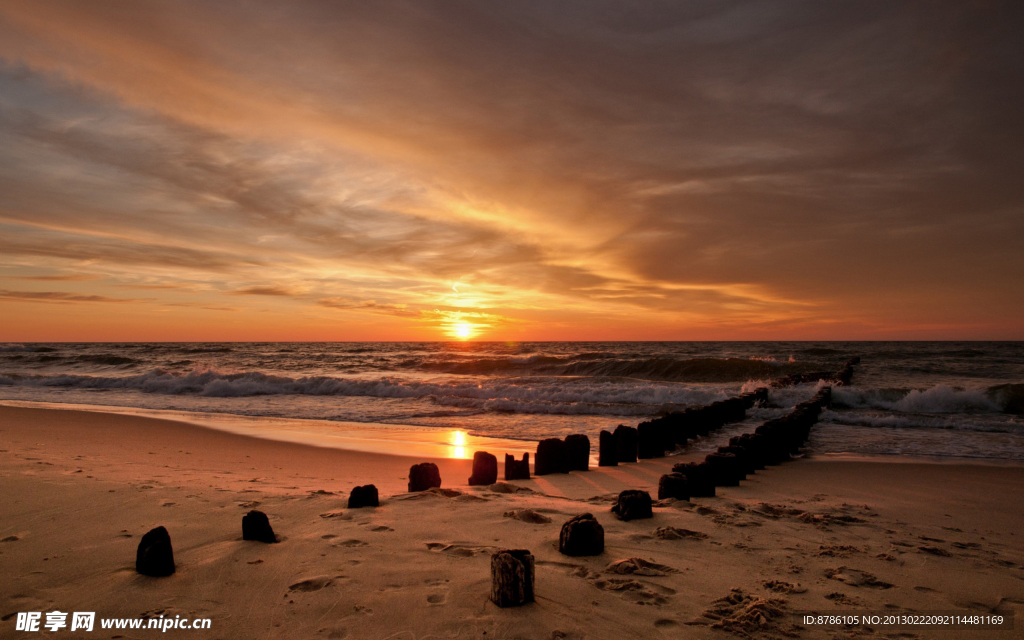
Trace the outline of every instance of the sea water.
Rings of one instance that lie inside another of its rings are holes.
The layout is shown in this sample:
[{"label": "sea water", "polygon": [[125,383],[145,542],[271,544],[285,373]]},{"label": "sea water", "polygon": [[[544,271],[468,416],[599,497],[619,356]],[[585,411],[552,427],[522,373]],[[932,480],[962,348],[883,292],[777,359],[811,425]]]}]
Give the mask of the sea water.
[{"label": "sea water", "polygon": [[[835,370],[854,355],[862,357],[849,386],[834,388],[833,405],[812,432],[810,451],[821,454],[932,456],[997,460],[1024,460],[1024,342],[569,342],[547,343],[438,342],[434,343],[41,343],[0,345],[0,399],[300,419],[460,429],[477,436],[530,440],[583,432],[596,444],[598,430],[631,425],[661,413],[730,397],[788,374]],[[747,420],[691,445],[690,450],[713,450],[731,435],[748,431],[811,396],[820,384],[772,389],[768,406],[750,409]]]}]

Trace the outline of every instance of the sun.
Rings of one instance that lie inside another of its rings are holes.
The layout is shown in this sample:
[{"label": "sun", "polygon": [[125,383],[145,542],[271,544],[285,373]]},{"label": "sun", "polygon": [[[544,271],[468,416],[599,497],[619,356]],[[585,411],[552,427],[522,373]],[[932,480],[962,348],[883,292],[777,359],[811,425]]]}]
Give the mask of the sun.
[{"label": "sun", "polygon": [[458,339],[465,340],[469,338],[473,333],[473,328],[471,324],[464,322],[459,322],[453,326],[453,333]]}]

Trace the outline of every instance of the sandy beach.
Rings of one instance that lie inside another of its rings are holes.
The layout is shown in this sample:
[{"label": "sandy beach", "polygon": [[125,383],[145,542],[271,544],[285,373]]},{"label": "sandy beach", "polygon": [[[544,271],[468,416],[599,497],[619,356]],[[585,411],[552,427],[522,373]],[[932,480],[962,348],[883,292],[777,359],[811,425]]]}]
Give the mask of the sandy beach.
[{"label": "sandy beach", "polygon": [[[719,497],[657,502],[653,519],[621,522],[608,511],[615,493],[628,487],[656,491],[657,480],[679,457],[485,487],[469,487],[470,460],[437,459],[445,491],[405,494],[408,467],[421,459],[277,442],[157,419],[89,412],[0,407],[0,564],[3,637],[17,637],[12,624],[17,611],[97,611],[97,617],[166,617],[211,618],[211,630],[169,630],[169,635],[220,638],[402,638],[845,637],[862,634],[890,637],[1019,637],[1019,630],[827,629],[801,624],[794,611],[1019,612],[1024,600],[1024,560],[1018,534],[1024,509],[1024,470],[1017,466],[867,462],[802,459],[760,472],[737,488],[719,488]],[[491,552],[506,547],[528,548],[536,558],[536,604],[501,610],[489,601]],[[582,512],[593,512],[606,530],[606,552],[599,557],[570,558],[557,552],[560,523]],[[141,535],[159,524],[169,529],[178,570],[169,578],[149,578],[134,573],[134,553]],[[272,545],[241,540],[240,517],[253,507],[265,511],[282,542]],[[379,508],[345,509],[351,487],[371,482],[380,488]],[[98,630],[80,637],[146,637],[159,632]],[[755,615],[766,607],[772,614],[759,624]],[[618,563],[635,557],[651,563]]]}]

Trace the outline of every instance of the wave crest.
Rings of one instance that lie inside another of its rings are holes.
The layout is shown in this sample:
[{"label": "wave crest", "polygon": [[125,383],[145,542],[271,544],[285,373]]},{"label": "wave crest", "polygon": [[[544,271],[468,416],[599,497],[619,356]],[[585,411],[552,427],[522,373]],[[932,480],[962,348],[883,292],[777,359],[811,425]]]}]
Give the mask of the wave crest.
[{"label": "wave crest", "polygon": [[937,385],[926,390],[884,389],[859,389],[855,387],[834,387],[833,392],[833,404],[840,408],[863,409],[877,409],[907,413],[981,413],[1002,412],[1004,407],[989,396],[986,390],[968,389],[959,389],[944,385]]},{"label": "wave crest", "polygon": [[707,404],[734,394],[725,388],[697,387],[653,382],[563,379],[553,384],[550,378],[500,379],[482,382],[429,382],[386,377],[375,379],[355,379],[320,376],[294,378],[257,372],[224,373],[214,370],[195,371],[185,374],[156,369],[144,374],[117,377],[69,374],[56,375],[0,376],[0,385],[87,389],[125,390],[166,395],[189,395],[214,398],[248,397],[266,395],[359,396],[390,398],[425,399],[438,405],[497,412],[562,414],[567,415],[650,415],[669,405]]}]

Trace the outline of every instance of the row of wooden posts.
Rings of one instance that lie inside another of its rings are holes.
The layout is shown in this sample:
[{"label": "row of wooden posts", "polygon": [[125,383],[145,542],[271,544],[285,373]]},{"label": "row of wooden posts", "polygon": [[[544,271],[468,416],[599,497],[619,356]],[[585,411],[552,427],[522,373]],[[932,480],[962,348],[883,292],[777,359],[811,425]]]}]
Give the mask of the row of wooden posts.
[{"label": "row of wooden posts", "polygon": [[[688,500],[698,496],[715,496],[716,486],[737,486],[747,475],[788,460],[807,442],[811,428],[831,401],[831,387],[823,387],[809,400],[799,404],[787,415],[767,421],[753,431],[730,439],[729,444],[706,456],[703,461],[677,464],[659,479],[658,499]],[[613,432],[601,431],[599,438],[599,466],[615,466],[621,463],[659,457],[692,439],[707,435],[728,423],[744,420],[747,409],[767,400],[768,388],[759,389],[727,400],[668,414],[642,423],[636,429],[621,425]],[[534,558],[527,549],[505,549],[493,554],[491,563],[492,583],[491,599],[499,606],[517,606],[534,601]],[[536,474],[589,470],[589,439],[580,433],[562,439],[547,439],[538,443]],[[624,520],[652,517],[651,498],[647,491],[627,490],[620,493],[612,512]],[[833,374],[812,374],[791,384],[825,379],[848,385],[853,368],[861,360],[857,356]],[[563,553],[567,527],[578,521],[597,524],[590,513],[566,522],[560,536],[560,549]],[[601,547],[603,551],[603,532],[601,528]],[[474,456],[474,477],[476,473],[476,460]]]},{"label": "row of wooden posts", "polygon": [[[831,403],[831,387],[823,387],[809,400],[799,404],[786,416],[766,421],[755,430],[730,439],[729,444],[706,456],[702,462],[679,463],[659,480],[658,500],[713,496],[717,486],[736,486],[751,473],[790,459],[805,443],[822,410]],[[767,399],[767,388],[760,389],[701,407],[695,407],[640,423],[637,428],[620,425],[614,432],[602,431],[599,437],[599,466],[606,466],[658,457],[693,438],[707,435],[728,423],[744,420],[747,409]],[[501,607],[517,606],[534,601],[534,556],[526,549],[502,549],[491,556],[492,585],[491,600]],[[562,439],[552,438],[539,441],[533,470],[536,475],[589,470],[590,439],[584,434],[572,434]],[[559,552],[572,556],[600,555],[604,550],[604,530],[592,513],[575,516],[561,526]],[[137,548],[136,569],[141,574],[159,577],[176,573],[170,535],[162,525],[145,533]],[[651,496],[644,490],[627,490],[620,493],[611,511],[622,521],[653,516]],[[265,513],[252,509],[242,519],[242,539],[268,543],[279,541]],[[441,487],[441,474],[436,464],[427,462],[411,466],[408,478],[408,491],[415,492]],[[492,453],[475,452],[469,485],[491,485],[497,481],[497,459]],[[379,493],[373,484],[355,487],[349,496],[348,508],[379,507]],[[530,479],[529,453],[520,460],[505,455],[505,480]],[[848,384],[857,357],[830,378]]]},{"label": "row of wooden posts", "polygon": [[[728,446],[708,455],[703,462],[678,464],[659,480],[659,499],[671,498],[688,500],[693,496],[715,496],[715,486],[733,486],[755,470],[787,460],[806,442],[810,428],[817,420],[821,410],[829,404],[832,389],[825,387],[810,400],[797,405],[790,414],[764,423],[752,433],[733,438]],[[492,585],[491,600],[501,607],[518,606],[534,601],[534,556],[526,549],[501,549],[491,556]],[[592,556],[604,553],[604,529],[592,513],[586,513],[574,517],[563,524],[559,537],[559,552],[571,556]],[[137,547],[136,570],[141,574],[160,577],[172,575],[176,571],[170,535],[162,525],[146,533]],[[626,521],[653,517],[652,500],[648,491],[626,490],[620,493],[611,511],[620,519]],[[252,509],[242,519],[242,539],[275,544],[278,539],[265,513]],[[436,464],[427,462],[411,466],[408,478],[410,493],[442,486],[440,473]],[[495,456],[477,451],[470,483],[495,483],[497,473]],[[354,487],[349,497],[348,508],[379,507],[379,494],[374,484]]]}]

